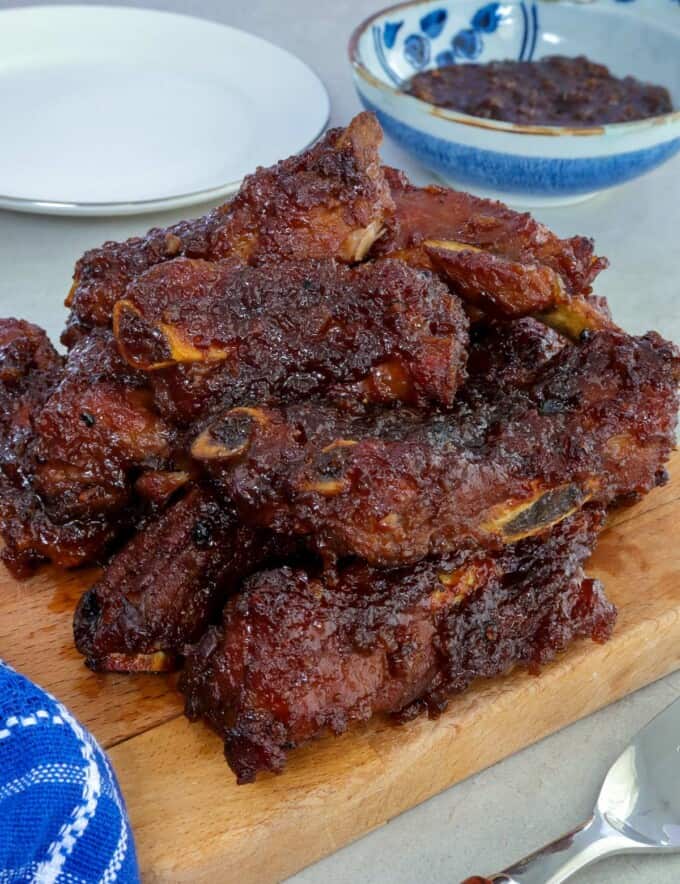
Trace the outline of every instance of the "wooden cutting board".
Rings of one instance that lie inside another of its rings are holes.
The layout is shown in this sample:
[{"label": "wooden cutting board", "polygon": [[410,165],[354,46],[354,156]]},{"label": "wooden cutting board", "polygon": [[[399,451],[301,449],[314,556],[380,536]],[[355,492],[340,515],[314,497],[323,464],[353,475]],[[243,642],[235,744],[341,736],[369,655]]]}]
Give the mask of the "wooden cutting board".
[{"label": "wooden cutting board", "polygon": [[166,676],[108,676],[89,673],[71,644],[71,615],[79,594],[92,581],[95,571],[64,574],[48,568],[24,584],[0,573],[0,656],[60,697],[109,750],[127,800],[145,882],[231,882],[263,884],[280,880],[453,784],[558,729],[680,667],[680,453],[671,462],[672,481],[632,508],[615,512],[590,563],[589,572],[604,581],[609,597],[620,607],[618,624],[612,640],[603,647],[583,640],[536,677],[522,672],[481,684],[453,701],[448,711],[436,721],[420,719],[399,728],[380,722],[361,727],[338,739],[327,738],[293,754],[286,772],[281,777],[263,776],[254,785],[237,787],[222,757],[220,740],[201,724],[189,724],[181,714],[181,699]]}]

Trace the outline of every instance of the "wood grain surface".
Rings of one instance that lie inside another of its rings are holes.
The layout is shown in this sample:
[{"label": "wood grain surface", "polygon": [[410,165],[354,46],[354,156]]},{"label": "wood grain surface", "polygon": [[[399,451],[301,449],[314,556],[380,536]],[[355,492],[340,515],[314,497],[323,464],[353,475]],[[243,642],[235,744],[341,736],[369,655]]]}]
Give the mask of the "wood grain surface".
[{"label": "wood grain surface", "polygon": [[339,739],[327,738],[294,753],[283,776],[262,776],[255,785],[237,787],[224,761],[219,739],[201,724],[190,724],[181,715],[181,699],[174,690],[174,679],[163,676],[107,676],[90,673],[72,646],[71,619],[75,601],[97,572],[61,573],[49,568],[24,584],[0,574],[0,656],[47,688],[65,702],[109,750],[127,800],[145,882],[267,882],[280,880],[445,788],[566,725],[680,667],[680,454],[671,460],[672,481],[631,508],[614,513],[587,570],[604,581],[609,596],[620,609],[614,637],[604,646],[582,641],[535,677],[522,671],[480,684],[451,702],[449,710],[436,721],[420,719],[398,728],[380,720],[357,728]]}]

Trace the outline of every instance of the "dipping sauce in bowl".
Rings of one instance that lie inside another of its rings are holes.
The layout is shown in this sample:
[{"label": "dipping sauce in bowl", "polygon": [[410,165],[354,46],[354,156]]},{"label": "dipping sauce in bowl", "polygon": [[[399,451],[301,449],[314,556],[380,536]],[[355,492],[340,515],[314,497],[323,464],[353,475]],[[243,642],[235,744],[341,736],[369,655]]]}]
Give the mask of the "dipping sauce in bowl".
[{"label": "dipping sauce in bowl", "polygon": [[671,112],[673,108],[670,94],[665,87],[642,82],[632,76],[614,77],[605,65],[595,63],[584,56],[572,57],[553,55],[534,61],[493,61],[483,64],[456,64],[417,73],[404,87],[404,91],[431,104],[456,110],[473,116],[520,124],[566,126],[585,126],[636,121]]},{"label": "dipping sauce in bowl", "polygon": [[559,205],[574,202],[641,176],[680,153],[680,3],[667,0],[637,0],[625,3],[606,0],[591,3],[461,0],[406,0],[375,13],[357,27],[348,46],[355,84],[364,106],[377,113],[386,135],[449,185],[522,206]]}]

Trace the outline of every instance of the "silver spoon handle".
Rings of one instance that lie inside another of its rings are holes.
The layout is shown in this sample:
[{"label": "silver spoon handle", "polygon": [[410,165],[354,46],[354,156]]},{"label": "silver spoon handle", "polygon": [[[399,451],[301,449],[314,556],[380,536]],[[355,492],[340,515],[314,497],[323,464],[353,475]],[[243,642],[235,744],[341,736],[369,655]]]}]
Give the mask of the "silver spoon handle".
[{"label": "silver spoon handle", "polygon": [[571,832],[523,859],[505,870],[491,877],[470,877],[462,884],[560,884],[584,867],[612,854],[640,850],[640,845],[629,839],[613,828],[599,815],[595,815],[587,822]]}]

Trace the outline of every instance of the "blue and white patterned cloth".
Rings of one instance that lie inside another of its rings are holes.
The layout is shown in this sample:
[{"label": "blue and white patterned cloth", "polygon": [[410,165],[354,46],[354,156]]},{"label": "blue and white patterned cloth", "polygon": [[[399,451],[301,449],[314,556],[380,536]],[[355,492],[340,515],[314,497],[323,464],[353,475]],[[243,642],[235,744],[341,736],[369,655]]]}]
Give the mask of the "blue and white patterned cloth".
[{"label": "blue and white patterned cloth", "polygon": [[0,660],[0,884],[12,882],[56,882],[66,884],[137,884],[139,877],[134,843],[121,793],[109,761],[94,739],[61,703]]}]

